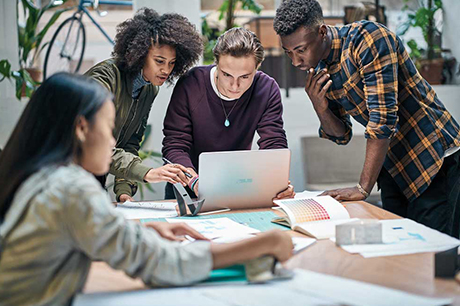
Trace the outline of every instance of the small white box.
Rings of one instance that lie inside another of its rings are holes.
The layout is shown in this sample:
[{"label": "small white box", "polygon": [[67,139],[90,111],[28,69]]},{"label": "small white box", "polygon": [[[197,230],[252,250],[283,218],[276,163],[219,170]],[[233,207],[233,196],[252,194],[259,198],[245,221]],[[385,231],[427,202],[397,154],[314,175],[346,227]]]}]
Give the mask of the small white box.
[{"label": "small white box", "polygon": [[373,244],[382,243],[382,224],[377,220],[367,219],[363,219],[365,220],[360,220],[336,225],[336,245],[366,244]]}]

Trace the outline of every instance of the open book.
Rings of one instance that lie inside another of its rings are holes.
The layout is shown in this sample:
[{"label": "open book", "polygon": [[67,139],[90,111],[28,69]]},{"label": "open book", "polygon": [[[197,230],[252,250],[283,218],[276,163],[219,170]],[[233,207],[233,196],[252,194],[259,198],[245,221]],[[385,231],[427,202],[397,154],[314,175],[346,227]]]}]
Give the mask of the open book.
[{"label": "open book", "polygon": [[351,219],[347,211],[341,203],[329,196],[320,196],[311,198],[300,198],[281,200],[275,200],[274,203],[280,206],[281,210],[287,215],[285,217],[273,218],[272,222],[287,226],[294,230],[319,239],[327,239],[335,236],[335,225],[358,220],[356,219]]}]

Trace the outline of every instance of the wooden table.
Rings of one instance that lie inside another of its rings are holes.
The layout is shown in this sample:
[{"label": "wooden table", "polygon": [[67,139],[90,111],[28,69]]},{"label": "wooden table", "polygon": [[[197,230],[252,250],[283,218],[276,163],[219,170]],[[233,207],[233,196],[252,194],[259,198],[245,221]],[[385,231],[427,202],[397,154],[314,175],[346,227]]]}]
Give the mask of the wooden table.
[{"label": "wooden table", "polygon": [[[295,256],[286,263],[287,268],[300,268],[313,271],[347,278],[379,285],[425,296],[436,297],[448,297],[454,299],[454,305],[460,305],[460,284],[451,279],[434,278],[434,254],[430,253],[370,258],[365,259],[361,255],[351,254],[338,247],[331,240],[320,240]],[[140,279],[132,279],[124,274],[124,272],[112,269],[106,263],[96,262],[92,264],[87,282],[84,289],[85,293],[97,292],[138,290],[146,288]],[[346,203],[346,207],[351,217],[377,219],[396,219],[398,216],[365,202]],[[291,235],[302,235],[298,233],[290,231]]]}]

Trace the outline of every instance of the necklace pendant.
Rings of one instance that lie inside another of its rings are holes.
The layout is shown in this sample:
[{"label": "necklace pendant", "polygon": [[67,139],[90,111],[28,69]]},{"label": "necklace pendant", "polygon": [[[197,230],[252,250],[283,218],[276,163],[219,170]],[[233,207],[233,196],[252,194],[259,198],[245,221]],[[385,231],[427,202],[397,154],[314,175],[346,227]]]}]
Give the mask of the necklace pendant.
[{"label": "necklace pendant", "polygon": [[224,123],[225,127],[229,127],[230,125],[230,123],[228,119],[226,119]]}]

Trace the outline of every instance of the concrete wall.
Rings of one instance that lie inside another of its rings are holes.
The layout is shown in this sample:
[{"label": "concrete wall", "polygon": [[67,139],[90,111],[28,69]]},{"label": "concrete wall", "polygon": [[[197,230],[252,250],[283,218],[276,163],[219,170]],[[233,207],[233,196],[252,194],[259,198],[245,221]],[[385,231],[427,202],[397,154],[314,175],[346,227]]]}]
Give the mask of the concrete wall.
[{"label": "concrete wall", "polygon": [[[443,0],[443,5],[445,9],[443,11],[444,15],[443,16],[444,21],[443,26],[443,48],[452,49],[452,55],[457,59],[457,64],[456,71],[459,71],[460,67],[460,42],[459,38],[460,22],[460,1],[456,0]],[[456,75],[454,78],[454,84],[460,84],[460,76]]]},{"label": "concrete wall", "polygon": [[[17,8],[16,1],[6,0],[0,0],[0,59],[8,59],[12,66],[13,71],[14,70],[18,69],[18,42],[17,31],[13,30],[17,28]],[[0,83],[0,148],[4,147],[14,126],[23,110],[26,101],[18,101],[15,96],[15,83],[5,80]]]}]

